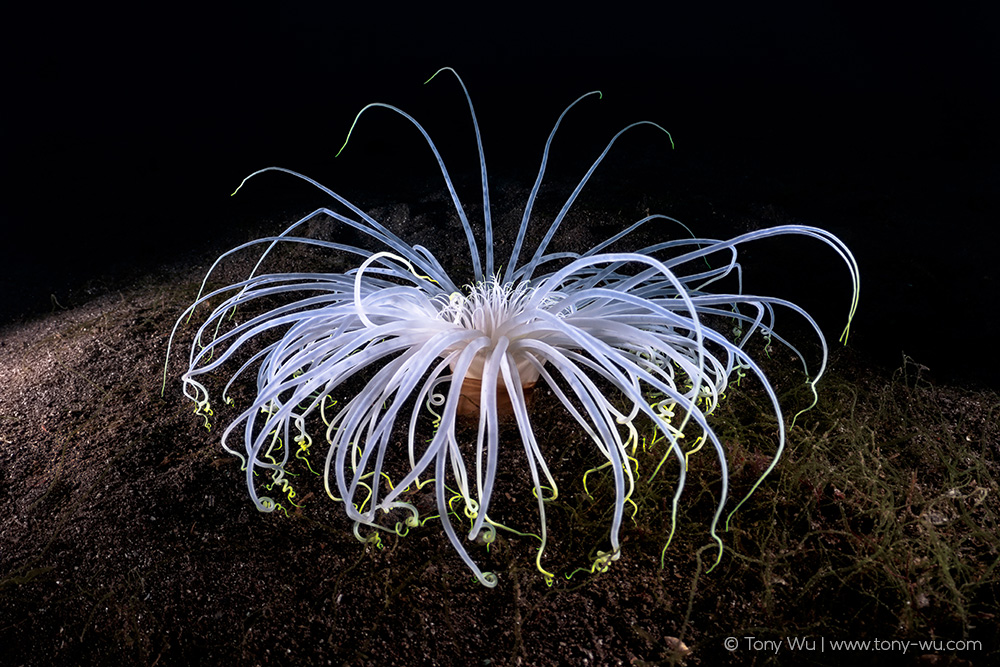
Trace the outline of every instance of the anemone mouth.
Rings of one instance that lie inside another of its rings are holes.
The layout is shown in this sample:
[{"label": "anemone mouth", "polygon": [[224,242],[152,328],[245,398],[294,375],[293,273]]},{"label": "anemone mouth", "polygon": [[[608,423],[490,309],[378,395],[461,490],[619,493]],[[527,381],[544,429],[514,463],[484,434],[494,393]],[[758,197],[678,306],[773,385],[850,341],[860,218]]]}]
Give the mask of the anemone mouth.
[{"label": "anemone mouth", "polygon": [[[491,364],[504,363],[516,368],[526,406],[530,407],[532,391],[538,380],[543,363],[519,348],[517,342],[537,320],[528,304],[536,289],[526,282],[502,283],[497,275],[488,280],[466,286],[464,294],[456,292],[450,296],[438,315],[458,328],[477,333],[489,339],[489,344],[477,353],[462,380],[461,392],[456,413],[461,417],[478,417],[483,403],[483,380]],[[504,417],[513,415],[513,403],[502,373],[498,373],[495,386],[486,390],[495,392],[498,415]],[[508,346],[501,362],[493,352],[502,339],[506,339]],[[459,350],[460,346],[452,346],[441,356],[447,356]],[[541,306],[549,306],[554,300],[545,300]]]}]

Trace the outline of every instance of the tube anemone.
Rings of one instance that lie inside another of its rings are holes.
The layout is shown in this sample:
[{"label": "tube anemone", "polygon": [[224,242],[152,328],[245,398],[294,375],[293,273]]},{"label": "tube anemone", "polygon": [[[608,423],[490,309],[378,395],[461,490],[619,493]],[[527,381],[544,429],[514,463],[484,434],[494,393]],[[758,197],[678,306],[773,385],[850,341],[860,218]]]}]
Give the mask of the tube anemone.
[{"label": "tube anemone", "polygon": [[[747,349],[753,337],[784,345],[801,359],[812,391],[827,366],[827,345],[821,329],[805,310],[783,299],[743,293],[738,250],[746,243],[782,235],[805,236],[829,246],[844,261],[853,284],[847,327],[858,305],[859,269],[848,248],[828,231],[801,225],[786,225],[721,240],[696,237],[663,241],[631,252],[607,252],[608,248],[651,221],[676,221],[664,215],[649,215],[584,253],[551,252],[547,249],[571,206],[620,135],[638,126],[662,127],[644,120],[616,133],[573,190],[532,253],[524,243],[554,137],[566,113],[593,92],[580,97],[561,113],[547,140],[510,256],[501,274],[496,268],[486,163],[476,115],[463,81],[448,67],[463,89],[475,130],[481,175],[485,248],[481,249],[442,157],[428,133],[414,118],[392,105],[371,104],[360,111],[347,138],[367,109],[383,107],[412,123],[436,158],[473,260],[471,278],[456,282],[428,248],[409,244],[345,198],[304,175],[274,166],[254,173],[283,172],[310,183],[331,197],[346,214],[321,207],[277,235],[243,244],[220,257],[207,274],[197,299],[180,317],[172,332],[203,303],[213,307],[194,335],[183,380],[184,391],[208,425],[213,409],[201,377],[238,364],[221,393],[225,401],[236,380],[254,370],[257,396],[222,433],[222,446],[243,461],[250,498],[265,513],[296,501],[288,467],[293,458],[306,460],[318,432],[327,440],[323,475],[328,495],[342,505],[360,539],[377,541],[380,530],[402,535],[423,522],[413,491],[431,485],[441,525],[455,549],[481,584],[496,586],[496,574],[482,571],[465,546],[470,540],[492,541],[503,526],[490,517],[501,451],[501,422],[507,414],[514,420],[538,507],[536,566],[550,584],[554,576],[542,563],[547,541],[546,507],[560,492],[532,426],[530,395],[536,384],[543,383],[591,442],[615,488],[608,550],[597,552],[590,570],[603,570],[619,557],[623,515],[636,483],[632,459],[639,441],[637,420],[649,420],[666,443],[680,466],[672,506],[672,526],[685,485],[688,455],[680,439],[693,436],[714,450],[722,478],[720,498],[708,532],[723,551],[717,528],[729,494],[726,452],[708,420],[735,375],[755,374],[770,399],[779,426],[776,454],[757,485],[775,465],[785,445],[785,423],[774,388]],[[263,260],[279,244],[304,245],[360,257],[358,267],[345,273],[298,272],[257,274]],[[773,330],[776,310],[792,310],[813,329],[823,353],[813,373],[797,349]],[[247,279],[206,293],[207,280],[224,257],[256,246],[264,250]],[[380,250],[299,235],[308,223],[321,220],[355,230]],[[460,442],[462,419],[476,426],[474,442]],[[713,291],[725,281],[739,285],[735,292]],[[266,302],[268,311],[254,315],[256,304]],[[262,485],[278,497],[260,495]]]}]

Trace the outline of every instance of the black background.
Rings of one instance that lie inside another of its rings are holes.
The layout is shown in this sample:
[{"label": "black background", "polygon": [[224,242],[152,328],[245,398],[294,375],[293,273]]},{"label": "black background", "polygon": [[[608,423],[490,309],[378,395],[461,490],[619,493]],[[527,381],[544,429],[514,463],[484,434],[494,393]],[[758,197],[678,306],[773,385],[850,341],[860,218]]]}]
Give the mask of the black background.
[{"label": "black background", "polygon": [[[668,152],[646,133],[622,144],[620,159],[641,164],[641,187],[663,186],[681,195],[669,211],[696,229],[742,232],[741,212],[768,224],[793,221],[825,227],[844,237],[861,262],[864,289],[853,342],[877,364],[896,367],[905,351],[946,381],[998,386],[997,315],[998,77],[1000,15],[994,2],[858,7],[843,2],[698,4],[660,2],[655,10],[619,1],[592,10],[492,3],[475,9],[386,4],[370,9],[273,4],[211,9],[166,5],[42,7],[3,23],[2,226],[0,322],[51,310],[51,294],[68,301],[75,286],[116,280],[194,251],[260,217],[277,216],[314,196],[301,186],[272,176],[232,199],[229,194],[247,173],[277,164],[305,172],[340,191],[404,191],[436,168],[412,128],[386,114],[367,118],[343,156],[333,159],[356,112],[372,100],[398,104],[427,125],[456,171],[475,169],[467,113],[452,81],[421,82],[445,64],[460,71],[476,104],[492,174],[530,184],[550,125],[565,105],[587,90],[601,89],[605,97],[575,111],[560,148],[568,174],[594,158],[617,127],[634,120],[656,120],[672,132],[678,148]],[[824,292],[825,264],[796,286],[833,302],[842,321],[847,299],[842,267]],[[811,259],[777,257],[793,271],[809,270]],[[712,219],[720,206],[727,220]]]}]

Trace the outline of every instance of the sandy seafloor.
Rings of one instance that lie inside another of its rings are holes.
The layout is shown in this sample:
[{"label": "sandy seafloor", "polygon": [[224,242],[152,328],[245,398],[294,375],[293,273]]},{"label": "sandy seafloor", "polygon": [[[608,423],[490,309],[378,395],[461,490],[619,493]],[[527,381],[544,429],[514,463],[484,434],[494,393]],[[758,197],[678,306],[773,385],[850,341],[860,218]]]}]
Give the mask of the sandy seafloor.
[{"label": "sandy seafloor", "polygon": [[[676,469],[666,469],[623,529],[623,556],[605,573],[561,578],[550,588],[534,569],[534,540],[506,535],[489,550],[473,550],[501,579],[492,591],[476,584],[433,520],[402,539],[387,535],[380,549],[355,541],[350,524],[314,478],[304,475],[298,511],[258,514],[247,497],[240,465],[218,447],[219,426],[237,413],[221,408],[209,432],[180,394],[179,372],[194,326],[181,326],[162,397],[161,374],[169,332],[216,254],[237,242],[277,231],[294,212],[279,213],[166,261],[143,262],[106,279],[67,286],[53,295],[48,313],[21,316],[0,330],[0,468],[5,511],[0,519],[0,634],[5,664],[141,664],[550,665],[772,664],[768,651],[748,636],[784,645],[780,664],[842,664],[844,652],[791,649],[790,639],[981,642],[850,652],[854,664],[884,664],[885,654],[904,664],[990,665],[1000,654],[994,629],[1000,609],[996,524],[1000,503],[999,399],[965,375],[966,389],[948,383],[948,371],[910,349],[894,349],[890,324],[909,328],[920,305],[883,277],[908,270],[921,258],[898,245],[887,251],[879,229],[853,222],[835,230],[857,249],[865,287],[848,349],[836,345],[849,300],[846,272],[818,243],[804,241],[747,254],[747,284],[782,291],[816,312],[834,352],[819,404],[790,434],[787,455],[723,536],[728,550],[716,570],[703,572],[715,551],[707,530],[719,489],[718,465],[708,456],[693,467],[681,505],[679,532],[660,563]],[[623,198],[614,167],[566,221],[564,243],[586,248],[652,208],[719,235],[782,223],[823,224],[797,215],[803,184],[779,178],[772,191],[709,193],[718,171],[696,162],[654,196]],[[598,499],[589,503],[578,487],[583,472],[600,462],[585,436],[544,390],[536,399],[532,427],[567,487],[567,499],[552,510],[552,540],[546,556],[563,575],[606,539],[606,514]],[[732,497],[743,496],[773,452],[775,428],[758,388],[731,391],[713,422],[731,449]],[[444,262],[464,256],[460,234],[441,231],[449,200],[430,187],[406,201],[367,198],[362,206],[415,242],[444,245]],[[508,427],[503,485],[510,521],[530,526],[536,510],[527,488],[522,447]],[[508,248],[526,184],[494,186],[499,248]],[[788,355],[775,355],[765,366],[793,408],[801,379]],[[844,191],[837,214],[884,215],[879,198]],[[542,191],[538,215],[551,217],[574,183],[559,179]],[[235,280],[249,265],[247,259],[225,266],[218,280]],[[909,286],[937,285],[934,272],[914,275]],[[986,331],[967,330],[966,347],[982,345]],[[326,258],[306,253],[288,261],[324,265]],[[786,318],[792,336],[809,333]],[[462,190],[474,202],[475,182]]]}]

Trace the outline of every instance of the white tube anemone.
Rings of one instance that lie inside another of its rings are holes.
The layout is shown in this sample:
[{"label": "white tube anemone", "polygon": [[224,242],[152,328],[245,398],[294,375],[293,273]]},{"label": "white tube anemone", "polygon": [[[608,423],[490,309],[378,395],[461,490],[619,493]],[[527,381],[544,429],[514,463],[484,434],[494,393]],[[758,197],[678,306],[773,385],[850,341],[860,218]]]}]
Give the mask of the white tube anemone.
[{"label": "white tube anemone", "polygon": [[[653,220],[675,220],[651,214],[582,254],[547,252],[570,207],[619,136],[628,129],[655,123],[634,123],[614,136],[574,189],[533,252],[525,252],[524,243],[553,140],[566,112],[593,92],[578,98],[560,115],[546,143],[540,168],[503,275],[496,274],[486,165],[478,123],[467,91],[462,83],[476,135],[482,184],[485,248],[482,258],[474,232],[436,145],[415,119],[393,106],[373,103],[357,115],[377,106],[398,114],[417,127],[437,161],[472,256],[472,279],[456,282],[429,249],[410,245],[341,196],[303,175],[279,168],[259,170],[285,172],[311,183],[348,210],[348,215],[319,208],[275,236],[248,243],[224,254],[210,269],[198,298],[180,317],[172,332],[203,303],[215,306],[195,334],[183,380],[184,391],[208,424],[213,411],[202,377],[235,362],[237,352],[256,339],[274,340],[250,352],[221,391],[225,401],[238,378],[256,368],[256,398],[222,434],[223,448],[244,460],[249,496],[262,512],[295,503],[296,493],[286,474],[293,458],[307,461],[318,428],[328,443],[323,473],[328,496],[342,504],[360,539],[378,540],[379,529],[403,534],[423,521],[411,497],[416,489],[432,483],[440,522],[452,545],[482,584],[496,585],[496,574],[482,571],[466,548],[467,540],[493,540],[502,525],[489,518],[501,451],[500,423],[506,413],[515,419],[538,509],[536,565],[550,583],[554,576],[542,563],[547,540],[546,507],[560,493],[532,424],[529,395],[536,383],[544,383],[594,446],[598,466],[608,471],[615,490],[608,551],[599,551],[590,570],[602,570],[619,557],[622,519],[637,480],[630,460],[638,442],[637,419],[649,419],[666,442],[670,453],[680,463],[672,508],[673,523],[685,485],[688,455],[679,442],[691,428],[714,450],[722,476],[720,498],[709,532],[723,550],[716,528],[728,498],[726,454],[708,419],[735,375],[755,374],[770,399],[779,426],[775,455],[757,485],[775,465],[785,445],[785,421],[774,389],[747,349],[755,335],[786,346],[801,359],[812,391],[826,367],[827,343],[817,323],[798,305],[773,297],[744,294],[738,257],[741,245],[772,236],[797,235],[822,241],[845,262],[853,287],[848,327],[858,304],[859,269],[847,246],[825,230],[795,224],[760,230],[725,240],[689,238],[664,241],[629,253],[609,253],[606,249]],[[309,245],[362,258],[357,269],[344,273],[257,273],[264,259],[279,244]],[[822,348],[819,367],[812,373],[798,350],[774,332],[775,311],[788,308],[812,327]],[[251,274],[241,282],[204,294],[209,275],[224,258],[258,244],[265,248]],[[363,234],[381,251],[294,235],[309,222],[325,218]],[[477,421],[475,443],[460,443],[457,427],[463,418]],[[236,317],[263,299],[283,303],[240,322]],[[728,278],[737,291],[710,291]],[[242,445],[228,444],[242,424]],[[360,532],[362,525],[378,529],[365,539]],[[278,497],[260,496],[262,483]],[[434,421],[430,438],[424,423]]]}]

